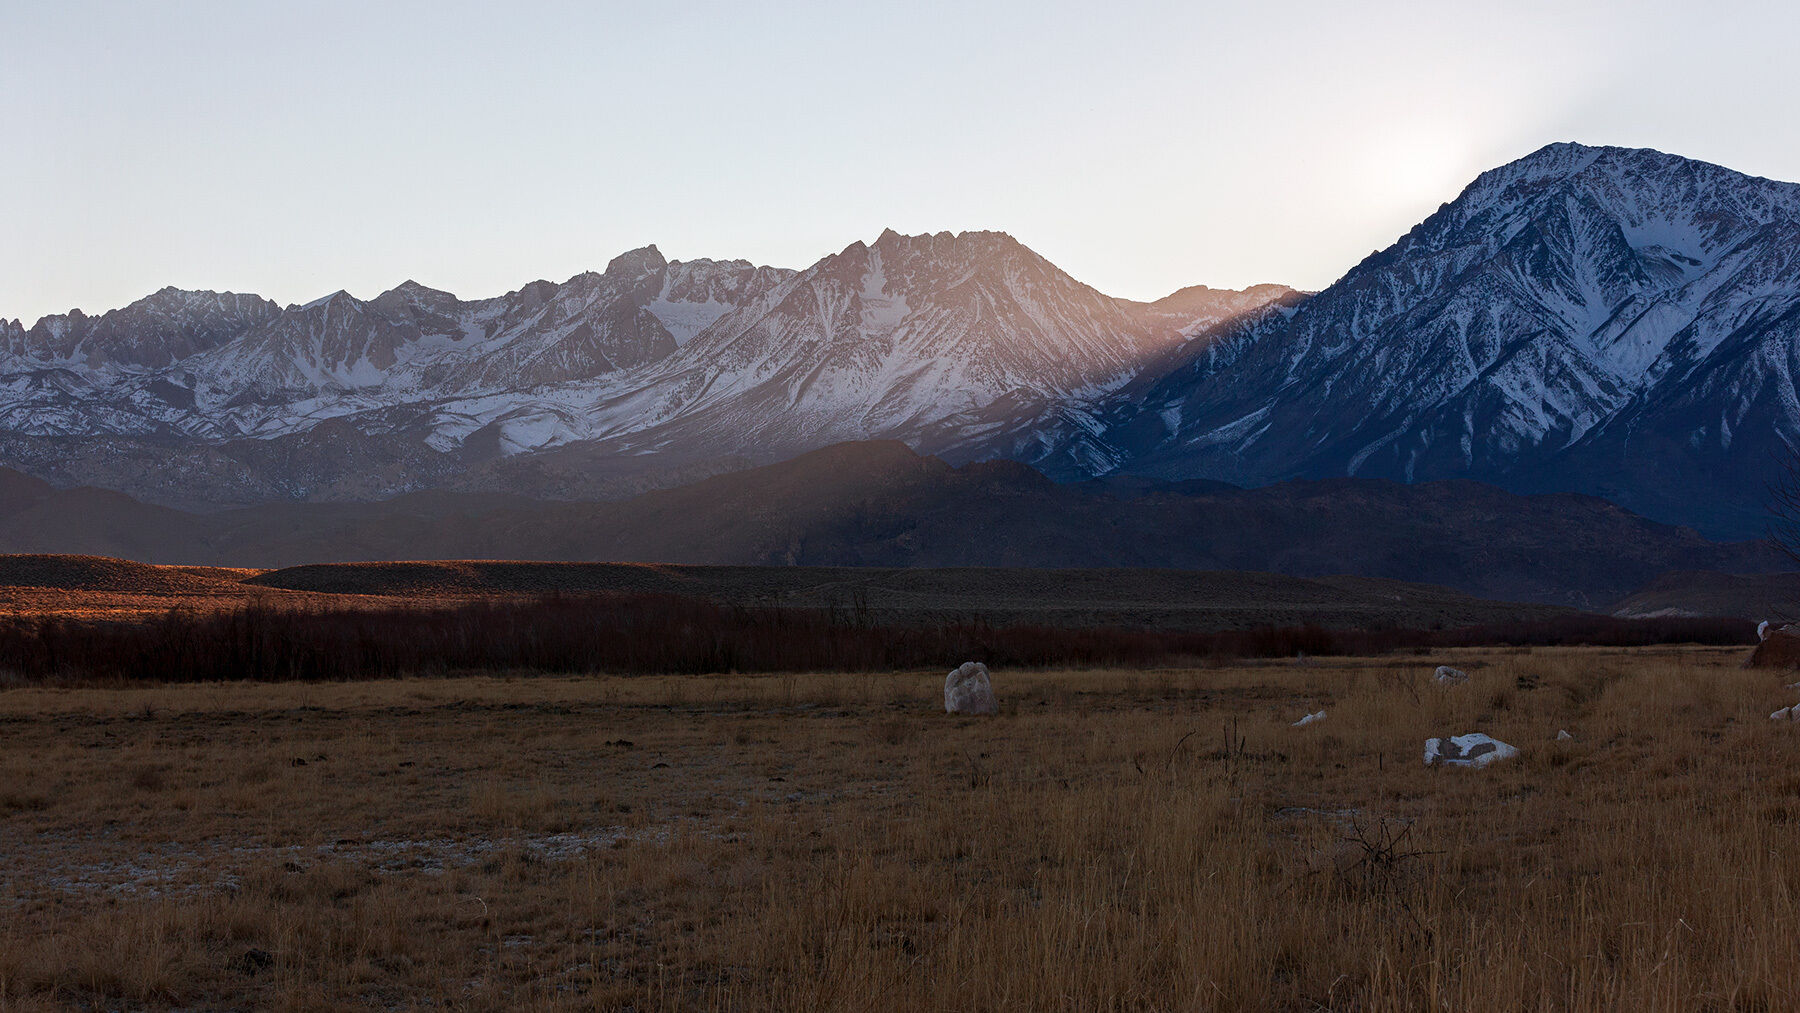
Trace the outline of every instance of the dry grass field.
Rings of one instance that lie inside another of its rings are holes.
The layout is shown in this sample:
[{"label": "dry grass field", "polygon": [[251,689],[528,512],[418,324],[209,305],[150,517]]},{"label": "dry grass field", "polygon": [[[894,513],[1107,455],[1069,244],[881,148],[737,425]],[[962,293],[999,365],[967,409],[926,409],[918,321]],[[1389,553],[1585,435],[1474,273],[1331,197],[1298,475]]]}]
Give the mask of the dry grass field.
[{"label": "dry grass field", "polygon": [[[684,677],[482,677],[354,683],[172,685],[138,689],[11,688],[0,703],[0,1009],[651,1009],[1784,1010],[1800,1003],[1800,726],[1768,721],[1792,676],[1739,668],[1743,649],[1510,649],[1181,670],[996,672],[1002,714],[978,720],[941,713],[941,673]],[[1427,770],[1419,757],[1426,736],[1485,730],[1521,748],[1520,758],[1482,770]],[[1468,669],[1469,684],[1441,689],[1429,676],[1440,661]],[[1289,723],[1322,706],[1328,717],[1304,729]]]},{"label": "dry grass field", "polygon": [[69,555],[0,555],[0,620],[50,617],[88,622],[138,622],[174,611],[207,614],[252,607],[293,610],[312,610],[366,606],[364,596],[337,594],[304,594],[248,583],[267,571],[203,566],[151,565],[104,557]]}]

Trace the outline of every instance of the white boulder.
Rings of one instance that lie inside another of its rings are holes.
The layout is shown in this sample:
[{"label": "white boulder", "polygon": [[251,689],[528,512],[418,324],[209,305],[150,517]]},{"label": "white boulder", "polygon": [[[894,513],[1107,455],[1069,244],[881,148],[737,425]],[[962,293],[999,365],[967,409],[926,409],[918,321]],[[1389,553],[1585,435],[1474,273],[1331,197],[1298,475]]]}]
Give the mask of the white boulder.
[{"label": "white boulder", "polygon": [[1559,730],[1556,736],[1556,741],[1571,741],[1574,737],[1566,730]]},{"label": "white boulder", "polygon": [[1766,640],[1771,623],[1766,620],[1760,622],[1757,628],[1757,633],[1759,641]]},{"label": "white boulder", "polygon": [[1776,710],[1769,715],[1770,719],[1776,721],[1791,721],[1800,722],[1800,704]]},{"label": "white boulder", "polygon": [[1292,723],[1292,727],[1303,727],[1315,722],[1323,720],[1326,715],[1326,711],[1322,708],[1320,711],[1307,714],[1298,720]]},{"label": "white boulder", "polygon": [[967,662],[950,672],[946,679],[944,691],[945,711],[954,714],[992,715],[997,713],[997,703],[992,688],[988,670],[983,663]]},{"label": "white boulder", "polygon": [[1427,739],[1424,750],[1424,763],[1428,766],[1465,767],[1484,767],[1495,761],[1513,758],[1519,754],[1517,748],[1482,733],[1471,733],[1457,736]]},{"label": "white boulder", "polygon": [[1449,685],[1458,684],[1468,681],[1468,675],[1463,671],[1447,666],[1438,666],[1434,673],[1434,679],[1441,685]]}]

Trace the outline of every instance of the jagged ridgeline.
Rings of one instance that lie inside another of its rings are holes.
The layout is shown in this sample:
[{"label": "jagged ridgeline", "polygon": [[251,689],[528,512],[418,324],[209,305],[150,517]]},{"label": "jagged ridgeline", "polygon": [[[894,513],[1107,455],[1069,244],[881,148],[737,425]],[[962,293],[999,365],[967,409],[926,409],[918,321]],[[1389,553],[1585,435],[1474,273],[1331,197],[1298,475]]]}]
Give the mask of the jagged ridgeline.
[{"label": "jagged ridgeline", "polygon": [[284,310],[255,297],[167,291],[99,318],[73,314],[0,330],[0,459],[61,482],[95,484],[171,505],[202,506],[290,499],[367,499],[424,488],[493,489],[551,497],[607,495],[784,457],[842,440],[889,436],[968,459],[1029,449],[1061,411],[1077,411],[1195,333],[1287,293],[1276,285],[1239,292],[1192,288],[1151,304],[1114,299],[1083,285],[1004,234],[974,232],[907,237],[889,231],[798,272],[735,261],[668,262],[652,246],[559,285],[540,281],[501,297],[469,302],[410,282],[367,302],[343,292]]},{"label": "jagged ridgeline", "polygon": [[1450,204],[1314,296],[1270,284],[1238,292],[1194,287],[1149,304],[1100,294],[1002,233],[884,234],[796,271],[732,261],[669,262],[652,246],[617,257],[605,270],[472,302],[410,282],[365,302],[343,292],[287,309],[255,296],[165,290],[118,311],[0,324],[0,462],[65,485],[93,484],[166,505],[203,508],[294,500],[369,500],[430,488],[566,499],[617,497],[791,456],[840,441],[891,438],[955,462],[1010,457],[1063,479],[1122,474],[1260,485],[1293,478],[1477,479],[1525,492],[1582,491],[1721,537],[1761,533],[1766,482],[1800,429],[1795,363],[1800,312],[1800,188],[1657,152],[1557,144],[1481,176]]},{"label": "jagged ridgeline", "polygon": [[1100,433],[1069,436],[1135,473],[1260,484],[1291,477],[1365,476],[1410,481],[1471,477],[1523,491],[1573,491],[1600,495],[1656,518],[1696,525],[1718,535],[1760,535],[1766,522],[1765,484],[1800,432],[1800,403],[1795,380],[1800,333],[1800,188],[1653,151],[1558,144],[1486,174],[1388,249],[1373,254],[1325,291],[1183,346],[1172,361],[1110,399]]}]

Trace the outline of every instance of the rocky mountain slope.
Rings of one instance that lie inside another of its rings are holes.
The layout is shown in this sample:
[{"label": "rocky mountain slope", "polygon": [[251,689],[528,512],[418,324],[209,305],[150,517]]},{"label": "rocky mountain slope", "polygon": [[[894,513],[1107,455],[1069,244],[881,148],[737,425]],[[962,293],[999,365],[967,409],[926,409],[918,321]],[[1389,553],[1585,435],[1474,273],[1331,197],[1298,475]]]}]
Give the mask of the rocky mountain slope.
[{"label": "rocky mountain slope", "polygon": [[43,318],[27,331],[19,322],[0,320],[0,364],[15,368],[64,369],[80,373],[102,373],[112,369],[159,368],[212,349],[280,316],[279,306],[258,296],[208,292],[187,292],[168,287],[126,307],[91,318],[79,310]]},{"label": "rocky mountain slope", "polygon": [[1800,188],[1653,151],[1557,144],[1483,175],[1450,204],[1319,294],[1269,309],[1184,348],[1109,403],[1103,426],[1065,433],[1063,454],[1143,474],[1262,483],[1297,477],[1366,476],[1411,481],[1470,476],[1527,491],[1558,489],[1597,493],[1649,513],[1736,534],[1760,531],[1769,466],[1800,434],[1800,396],[1794,377],[1800,350]]}]

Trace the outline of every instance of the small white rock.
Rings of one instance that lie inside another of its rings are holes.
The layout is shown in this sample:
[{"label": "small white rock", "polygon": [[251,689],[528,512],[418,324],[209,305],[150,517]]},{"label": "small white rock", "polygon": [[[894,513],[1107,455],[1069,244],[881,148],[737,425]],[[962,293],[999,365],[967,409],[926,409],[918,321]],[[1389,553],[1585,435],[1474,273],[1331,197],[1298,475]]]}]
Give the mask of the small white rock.
[{"label": "small white rock", "polygon": [[946,679],[944,693],[946,713],[984,715],[997,714],[997,703],[992,689],[989,672],[983,663],[967,662],[950,672]]},{"label": "small white rock", "polygon": [[1464,671],[1447,666],[1438,666],[1434,673],[1435,680],[1441,685],[1459,684],[1467,681],[1469,677]]},{"label": "small white rock", "polygon": [[1559,730],[1556,737],[1556,741],[1571,741],[1574,737],[1566,730]]},{"label": "small white rock", "polygon": [[1759,641],[1767,639],[1768,631],[1771,625],[1769,621],[1765,620],[1760,622],[1757,628],[1757,633]]},{"label": "small white rock", "polygon": [[1519,754],[1516,748],[1483,733],[1469,733],[1458,736],[1427,739],[1424,750],[1424,764],[1429,766],[1484,767],[1497,760],[1511,759]]},{"label": "small white rock", "polygon": [[1800,705],[1794,705],[1789,707],[1785,707],[1773,712],[1769,715],[1770,719],[1776,721],[1791,721],[1800,722]]},{"label": "small white rock", "polygon": [[1292,727],[1303,727],[1312,723],[1323,720],[1326,716],[1326,711],[1323,709],[1314,713],[1309,713],[1298,720],[1292,723]]}]

